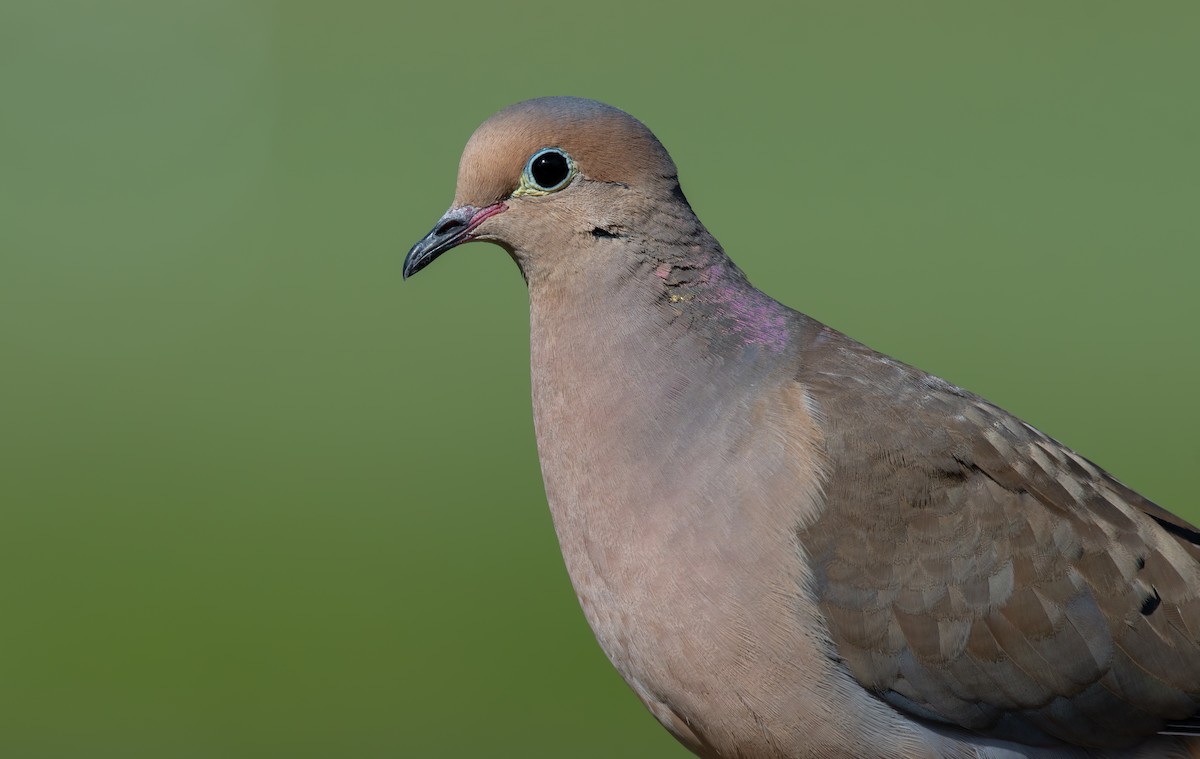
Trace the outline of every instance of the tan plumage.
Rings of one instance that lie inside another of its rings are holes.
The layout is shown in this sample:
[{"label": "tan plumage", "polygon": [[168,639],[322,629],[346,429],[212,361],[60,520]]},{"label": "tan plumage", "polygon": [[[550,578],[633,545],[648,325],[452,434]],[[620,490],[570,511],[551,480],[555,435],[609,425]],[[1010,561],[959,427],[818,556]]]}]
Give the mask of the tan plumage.
[{"label": "tan plumage", "polygon": [[[405,261],[406,277],[452,246],[475,238],[499,243],[518,261],[530,289],[534,418],[547,493],[567,568],[599,643],[642,701],[689,748],[703,757],[1039,757],[1200,757],[1197,740],[1154,734],[1173,722],[1186,722],[1200,710],[1200,532],[1150,503],[1080,456],[976,396],[867,348],[754,290],[696,218],[679,189],[674,163],[647,128],[620,111],[592,101],[549,97],[507,108],[480,127],[462,155],[455,205]],[[528,161],[548,148],[554,154],[540,171],[562,185],[544,189]]]}]

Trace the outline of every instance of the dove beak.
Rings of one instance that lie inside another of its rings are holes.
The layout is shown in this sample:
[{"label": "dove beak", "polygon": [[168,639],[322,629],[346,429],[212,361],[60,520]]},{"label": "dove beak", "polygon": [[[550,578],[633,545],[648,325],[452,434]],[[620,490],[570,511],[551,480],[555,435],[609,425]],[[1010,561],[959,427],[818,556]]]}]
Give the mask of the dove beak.
[{"label": "dove beak", "polygon": [[403,263],[402,275],[405,280],[426,266],[443,253],[461,244],[475,239],[472,233],[483,221],[506,210],[507,206],[503,203],[497,203],[481,209],[473,206],[462,206],[448,210],[428,234],[411,248]]}]

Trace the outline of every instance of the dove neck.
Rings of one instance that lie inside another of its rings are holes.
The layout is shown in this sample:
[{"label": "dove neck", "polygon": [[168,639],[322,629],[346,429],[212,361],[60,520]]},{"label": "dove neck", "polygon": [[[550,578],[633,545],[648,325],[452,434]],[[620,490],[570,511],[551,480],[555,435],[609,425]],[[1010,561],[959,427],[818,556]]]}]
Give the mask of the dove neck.
[{"label": "dove neck", "polygon": [[530,280],[532,389],[539,448],[555,462],[565,439],[588,448],[569,454],[644,467],[645,456],[687,455],[688,440],[703,439],[695,432],[731,412],[773,371],[787,371],[792,321],[789,310],[755,289],[717,246],[674,260],[640,254],[621,265],[587,266],[588,256],[570,276]]}]

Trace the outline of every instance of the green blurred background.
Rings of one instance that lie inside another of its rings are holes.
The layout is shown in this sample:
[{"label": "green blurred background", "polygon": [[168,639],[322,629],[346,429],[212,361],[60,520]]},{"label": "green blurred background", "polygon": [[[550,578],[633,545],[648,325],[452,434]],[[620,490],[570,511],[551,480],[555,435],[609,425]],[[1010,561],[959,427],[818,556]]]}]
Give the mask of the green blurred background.
[{"label": "green blurred background", "polygon": [[595,646],[564,574],[541,489],[528,401],[526,298],[518,271],[498,248],[468,245],[402,286],[401,257],[450,203],[459,151],[476,124],[504,105],[532,96],[573,93],[608,100],[644,119],[672,151],[696,210],[754,281],[773,295],[877,347],[983,394],[1084,453],[1160,503],[1197,520],[1196,458],[1200,224],[1200,5],[1193,3],[799,3],[706,12],[694,4],[318,3],[3,0],[0,24],[0,757],[680,757],[683,753],[642,709]]}]

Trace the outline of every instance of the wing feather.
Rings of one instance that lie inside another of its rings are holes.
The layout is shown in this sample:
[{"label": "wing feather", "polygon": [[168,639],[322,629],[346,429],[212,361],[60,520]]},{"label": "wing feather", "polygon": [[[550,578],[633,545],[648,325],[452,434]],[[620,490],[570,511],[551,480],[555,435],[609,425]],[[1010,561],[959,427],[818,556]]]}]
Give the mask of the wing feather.
[{"label": "wing feather", "polygon": [[1200,705],[1200,530],[1131,491],[1093,463],[980,398],[870,350],[823,327],[813,334],[796,378],[814,400],[825,434],[827,473],[824,510],[815,523],[800,528],[800,539],[813,565],[817,590],[829,632],[847,669],[864,686],[895,707],[920,718],[955,725],[997,738],[1088,746],[1123,746],[1171,725],[1183,731]]}]

